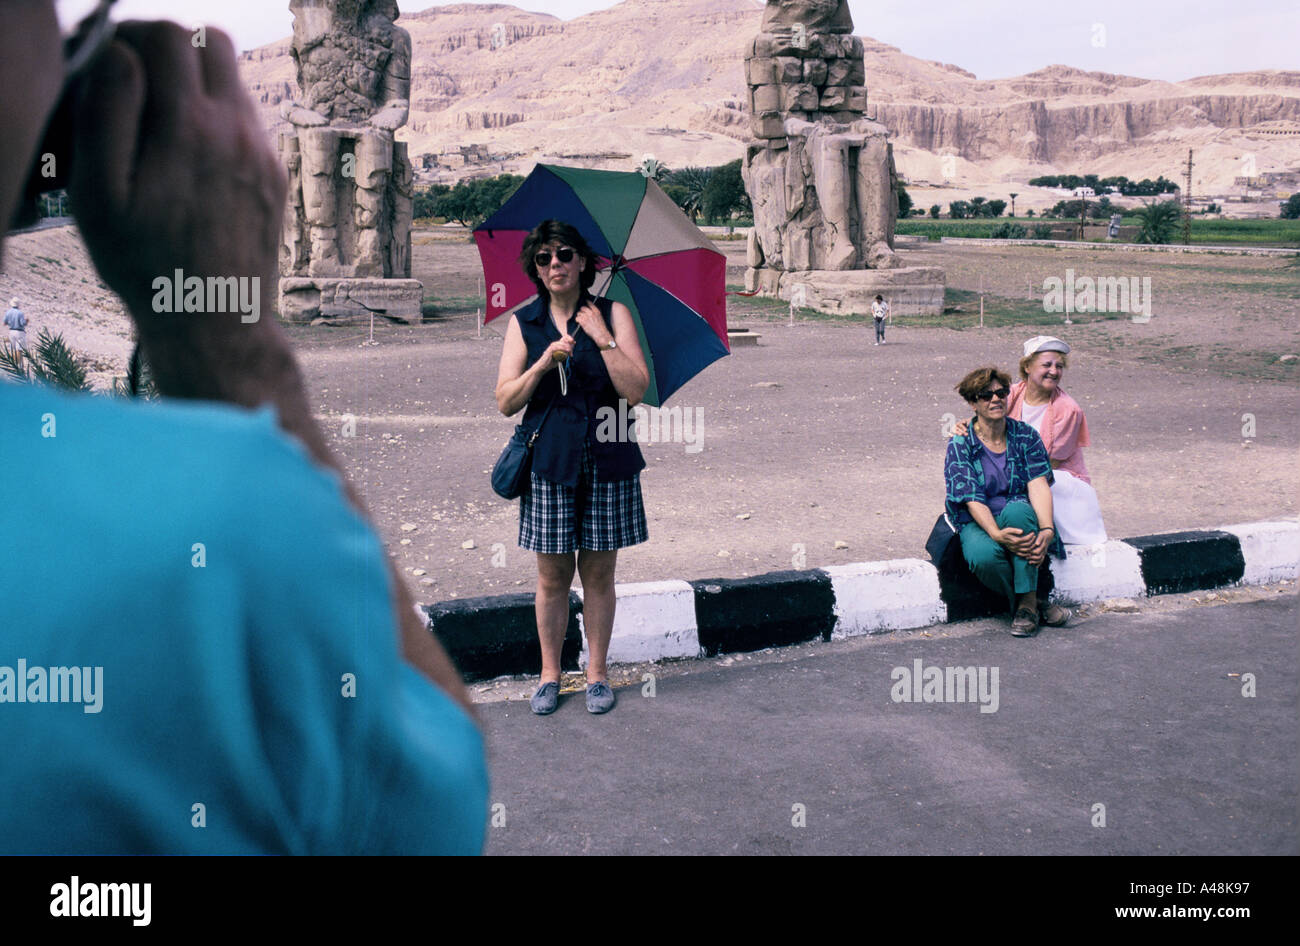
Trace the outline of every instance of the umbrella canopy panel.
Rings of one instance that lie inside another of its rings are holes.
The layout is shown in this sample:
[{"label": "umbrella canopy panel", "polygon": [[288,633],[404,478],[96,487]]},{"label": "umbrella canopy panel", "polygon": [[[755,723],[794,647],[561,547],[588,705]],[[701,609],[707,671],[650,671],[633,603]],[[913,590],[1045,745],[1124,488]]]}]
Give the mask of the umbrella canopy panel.
[{"label": "umbrella canopy panel", "polygon": [[698,314],[667,291],[634,271],[625,269],[616,274],[605,293],[606,297],[627,305],[635,317],[640,313],[651,312],[654,316],[636,318],[640,339],[650,372],[650,384],[643,401],[652,406],[659,406],[693,377],[714,361],[729,354],[727,346]]},{"label": "umbrella canopy panel", "polygon": [[545,219],[561,220],[576,228],[597,256],[599,275],[592,292],[626,304],[634,317],[652,380],[644,401],[656,407],[706,365],[729,353],[725,313],[725,258],[654,182],[635,172],[617,172],[539,165],[505,204],[473,233],[484,267],[488,321],[521,308],[536,299],[537,289],[518,262],[527,234]]}]

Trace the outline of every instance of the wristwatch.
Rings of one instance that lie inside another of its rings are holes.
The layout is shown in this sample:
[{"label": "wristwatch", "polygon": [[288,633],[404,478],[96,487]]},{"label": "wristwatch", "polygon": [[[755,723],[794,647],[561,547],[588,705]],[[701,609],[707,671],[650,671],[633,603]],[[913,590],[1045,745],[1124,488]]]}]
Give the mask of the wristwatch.
[{"label": "wristwatch", "polygon": [[615,339],[611,338],[607,346],[604,348],[611,351],[617,349],[617,344]]}]

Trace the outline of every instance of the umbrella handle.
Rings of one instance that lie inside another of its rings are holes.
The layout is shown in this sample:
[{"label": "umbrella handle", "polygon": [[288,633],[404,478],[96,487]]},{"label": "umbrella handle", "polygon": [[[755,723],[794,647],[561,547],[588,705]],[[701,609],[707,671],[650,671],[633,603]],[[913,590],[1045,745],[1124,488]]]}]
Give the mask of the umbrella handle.
[{"label": "umbrella handle", "polygon": [[558,364],[559,380],[561,395],[562,397],[567,396],[567,386],[568,354],[562,351],[556,351],[552,353],[553,361]]}]

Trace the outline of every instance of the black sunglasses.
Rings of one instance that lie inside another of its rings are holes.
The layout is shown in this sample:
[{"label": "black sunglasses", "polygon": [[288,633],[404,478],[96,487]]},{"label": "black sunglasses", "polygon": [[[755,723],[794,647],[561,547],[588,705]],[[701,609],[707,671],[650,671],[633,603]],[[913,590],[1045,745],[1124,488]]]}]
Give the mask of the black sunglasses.
[{"label": "black sunglasses", "polygon": [[[575,258],[575,250],[568,247],[563,247],[556,250],[554,256],[561,264],[568,264]],[[537,267],[542,268],[548,267],[552,261],[552,252],[543,250],[537,253],[534,257],[534,261]]]},{"label": "black sunglasses", "polygon": [[977,399],[984,402],[988,402],[995,398],[1002,399],[1006,399],[1009,395],[1009,388],[1004,387],[995,390],[979,392],[976,396]]}]

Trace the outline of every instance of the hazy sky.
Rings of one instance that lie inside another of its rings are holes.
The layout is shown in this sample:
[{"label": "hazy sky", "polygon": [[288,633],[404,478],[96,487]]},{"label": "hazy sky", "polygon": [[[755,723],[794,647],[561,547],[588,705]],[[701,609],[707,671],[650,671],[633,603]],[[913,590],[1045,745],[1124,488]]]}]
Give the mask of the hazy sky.
[{"label": "hazy sky", "polygon": [[[1297,0],[1066,0],[930,0],[926,2],[887,0],[850,0],[856,32],[888,43],[915,57],[953,63],[988,79],[1020,75],[1054,63],[1148,78],[1175,80],[1201,75],[1260,69],[1300,69],[1300,14]],[[160,17],[218,25],[234,35],[240,49],[251,48],[290,35],[288,0],[119,0],[120,17]],[[567,19],[616,5],[608,0],[524,0],[515,6],[542,11]],[[398,0],[406,13],[441,4],[424,0]],[[93,0],[67,0],[72,5]]]}]

